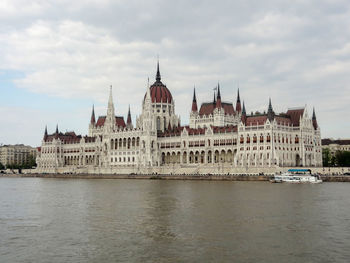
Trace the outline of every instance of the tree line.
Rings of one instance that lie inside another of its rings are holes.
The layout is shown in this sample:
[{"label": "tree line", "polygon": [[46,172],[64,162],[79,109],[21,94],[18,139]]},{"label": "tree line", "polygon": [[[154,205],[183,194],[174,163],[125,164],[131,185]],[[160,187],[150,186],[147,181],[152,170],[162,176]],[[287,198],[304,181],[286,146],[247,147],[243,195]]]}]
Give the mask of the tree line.
[{"label": "tree line", "polygon": [[35,158],[33,155],[30,155],[27,161],[28,162],[26,162],[22,164],[10,164],[6,165],[6,166],[1,163],[0,164],[0,170],[7,169],[30,169],[37,166]]},{"label": "tree line", "polygon": [[336,151],[335,155],[332,155],[329,149],[327,148],[322,150],[323,164],[324,167],[350,167],[350,151]]}]

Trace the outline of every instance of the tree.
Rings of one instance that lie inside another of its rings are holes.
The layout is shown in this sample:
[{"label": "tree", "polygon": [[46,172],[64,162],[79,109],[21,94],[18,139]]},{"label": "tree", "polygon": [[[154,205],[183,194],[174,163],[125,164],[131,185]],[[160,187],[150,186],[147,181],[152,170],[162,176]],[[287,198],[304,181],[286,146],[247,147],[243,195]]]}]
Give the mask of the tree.
[{"label": "tree", "polygon": [[322,148],[322,152],[323,166],[325,167],[329,167],[330,165],[331,157],[330,152],[328,148],[324,148],[323,150]]},{"label": "tree", "polygon": [[0,170],[6,169],[5,168],[5,167],[1,162],[0,164]]},{"label": "tree", "polygon": [[335,156],[336,158],[336,162],[337,166],[344,167],[350,167],[350,152],[348,151],[337,151]]}]

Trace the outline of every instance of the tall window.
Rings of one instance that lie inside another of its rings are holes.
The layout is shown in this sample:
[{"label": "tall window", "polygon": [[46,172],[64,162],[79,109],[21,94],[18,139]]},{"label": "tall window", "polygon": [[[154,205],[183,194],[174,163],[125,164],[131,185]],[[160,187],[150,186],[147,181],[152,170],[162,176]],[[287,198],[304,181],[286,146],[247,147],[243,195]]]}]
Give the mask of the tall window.
[{"label": "tall window", "polygon": [[162,129],[160,127],[160,117],[157,117],[157,130],[158,130]]}]

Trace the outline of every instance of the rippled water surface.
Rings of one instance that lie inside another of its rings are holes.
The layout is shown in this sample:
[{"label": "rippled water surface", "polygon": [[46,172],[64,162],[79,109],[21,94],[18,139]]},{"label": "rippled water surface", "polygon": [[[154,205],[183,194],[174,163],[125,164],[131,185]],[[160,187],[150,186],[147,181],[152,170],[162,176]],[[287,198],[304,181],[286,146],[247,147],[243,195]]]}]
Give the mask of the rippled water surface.
[{"label": "rippled water surface", "polygon": [[99,179],[95,180],[24,178],[0,178],[0,262],[350,262],[350,183],[325,183],[318,185],[273,184],[266,182],[219,182],[197,181],[130,180]]}]

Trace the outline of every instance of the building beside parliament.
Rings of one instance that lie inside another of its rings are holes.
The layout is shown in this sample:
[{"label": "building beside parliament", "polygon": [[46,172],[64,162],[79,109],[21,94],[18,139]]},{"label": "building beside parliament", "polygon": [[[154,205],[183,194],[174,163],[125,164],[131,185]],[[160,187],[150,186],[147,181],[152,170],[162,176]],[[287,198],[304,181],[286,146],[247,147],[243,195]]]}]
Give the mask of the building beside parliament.
[{"label": "building beside parliament", "polygon": [[142,105],[142,112],[133,125],[131,118],[130,107],[126,122],[122,116],[115,116],[115,111],[111,87],[106,115],[96,118],[93,107],[87,136],[77,135],[73,132],[62,133],[56,128],[55,132],[49,135],[46,128],[43,139],[37,155],[38,172],[87,173],[147,173],[151,172],[170,173],[193,173],[200,170],[215,173],[220,166],[222,171],[233,172],[242,168],[258,167],[262,168],[273,167],[311,166],[315,167],[322,166],[322,154],[320,128],[317,122],[315,112],[310,117],[306,108],[296,108],[288,109],[285,113],[275,114],[270,98],[265,113],[247,114],[243,101],[242,105],[238,89],[236,104],[222,100],[219,84],[212,101],[203,103],[198,108],[195,90],[193,92],[193,100],[188,102],[190,115],[189,125],[185,126],[181,124],[179,116],[175,114],[175,102],[170,91],[162,81],[158,63],[155,83],[147,87]]}]

